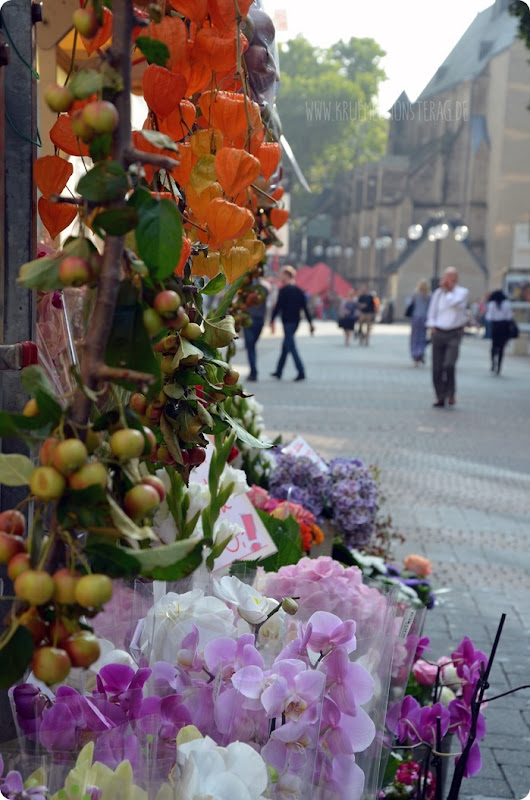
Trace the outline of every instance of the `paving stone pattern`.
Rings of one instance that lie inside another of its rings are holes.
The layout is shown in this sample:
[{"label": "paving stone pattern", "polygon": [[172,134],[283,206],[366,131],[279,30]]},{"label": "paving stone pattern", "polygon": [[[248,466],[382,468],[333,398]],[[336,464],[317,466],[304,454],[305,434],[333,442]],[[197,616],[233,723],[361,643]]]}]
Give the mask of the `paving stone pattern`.
[{"label": "paving stone pattern", "polygon": [[[434,658],[449,653],[466,633],[480,649],[490,649],[501,614],[508,615],[491,677],[490,697],[530,682],[530,358],[507,355],[501,377],[489,372],[489,341],[466,335],[457,367],[457,402],[454,408],[434,409],[428,350],[426,367],[414,368],[408,355],[408,329],[406,325],[374,326],[370,347],[344,346],[342,334],[333,322],[318,322],[315,337],[309,337],[306,323],[302,323],[297,337],[308,380],[296,383],[293,361],[288,361],[282,381],[272,378],[281,342],[280,335],[263,334],[258,345],[259,381],[245,386],[263,404],[268,433],[273,437],[280,433],[285,442],[300,434],[325,457],[354,456],[381,468],[381,487],[396,529],[406,537],[405,543],[395,548],[396,561],[411,551],[427,556],[434,564],[433,583],[438,590],[438,606],[427,614],[425,633],[431,637]],[[526,798],[530,792],[530,688],[491,703],[485,712],[488,730],[482,750],[484,767],[479,775],[464,782],[461,797],[482,800],[494,798]],[[241,349],[234,360],[243,377],[247,372],[245,351]]]}]

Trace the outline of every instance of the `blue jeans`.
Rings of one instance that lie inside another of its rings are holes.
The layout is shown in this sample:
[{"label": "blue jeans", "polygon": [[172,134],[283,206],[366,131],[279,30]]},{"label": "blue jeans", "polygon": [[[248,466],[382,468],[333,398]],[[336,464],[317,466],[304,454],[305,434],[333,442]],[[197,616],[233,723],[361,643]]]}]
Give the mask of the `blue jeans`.
[{"label": "blue jeans", "polygon": [[294,359],[295,365],[299,375],[305,375],[304,366],[297,351],[294,337],[298,326],[298,322],[283,323],[284,331],[284,339],[282,344],[282,348],[279,360],[276,369],[276,374],[281,376],[288,354],[290,353]]},{"label": "blue jeans", "polygon": [[254,319],[249,327],[243,328],[245,344],[250,370],[250,377],[255,378],[257,377],[256,344],[260,336],[263,326],[263,320],[258,319]]}]

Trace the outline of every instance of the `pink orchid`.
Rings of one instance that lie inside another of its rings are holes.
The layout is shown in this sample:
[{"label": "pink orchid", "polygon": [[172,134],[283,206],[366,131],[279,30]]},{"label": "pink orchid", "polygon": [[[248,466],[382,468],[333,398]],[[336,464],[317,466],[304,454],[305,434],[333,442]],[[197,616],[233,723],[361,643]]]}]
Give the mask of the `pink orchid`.
[{"label": "pink orchid", "polygon": [[355,636],[356,624],[353,620],[348,620],[344,623],[337,615],[324,611],[317,611],[311,617],[308,623],[312,625],[312,632],[308,644],[308,648],[317,653],[326,653],[336,646],[342,645],[346,647],[348,653],[356,650],[356,640]]}]

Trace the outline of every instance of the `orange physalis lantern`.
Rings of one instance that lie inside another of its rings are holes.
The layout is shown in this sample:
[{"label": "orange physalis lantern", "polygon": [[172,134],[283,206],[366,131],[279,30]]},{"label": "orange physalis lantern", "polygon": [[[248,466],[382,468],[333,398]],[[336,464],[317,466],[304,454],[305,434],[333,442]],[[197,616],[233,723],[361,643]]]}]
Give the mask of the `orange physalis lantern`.
[{"label": "orange physalis lantern", "polygon": [[215,198],[210,202],[206,212],[205,218],[211,234],[216,241],[220,244],[225,241],[232,239],[237,239],[245,234],[254,225],[254,216],[250,210],[241,207],[222,198]]},{"label": "orange physalis lantern", "polygon": [[243,238],[238,241],[236,245],[244,247],[248,250],[250,257],[250,262],[249,266],[251,267],[259,263],[264,257],[266,252],[266,248],[264,242],[256,238],[254,231],[251,231]]},{"label": "orange physalis lantern", "polygon": [[187,100],[181,100],[175,110],[169,114],[167,118],[160,123],[160,131],[170,136],[176,142],[181,140],[189,134],[195,121],[196,111],[194,104]]},{"label": "orange physalis lantern", "polygon": [[48,199],[51,194],[60,194],[65,187],[69,179],[73,173],[73,165],[66,160],[56,155],[39,157],[35,162],[33,169],[34,178],[38,188],[44,197]]},{"label": "orange physalis lantern", "polygon": [[273,175],[277,168],[281,157],[281,148],[279,143],[275,142],[263,142],[261,145],[257,154],[261,167],[261,175],[267,180]]},{"label": "orange physalis lantern", "polygon": [[171,174],[180,186],[186,186],[190,179],[191,171],[196,159],[188,142],[184,142],[178,144],[178,153],[177,160],[180,162],[179,165],[171,170]]},{"label": "orange physalis lantern", "polygon": [[271,196],[278,202],[283,196],[285,192],[284,188],[285,187],[279,186],[272,192]]},{"label": "orange physalis lantern", "polygon": [[192,274],[198,276],[207,277],[210,279],[214,278],[219,272],[220,257],[218,252],[209,252],[207,256],[202,252],[197,255],[192,257]]},{"label": "orange physalis lantern", "polygon": [[198,32],[196,36],[192,52],[192,57],[199,60],[206,65],[213,71],[217,70],[222,71],[234,69],[237,61],[237,43],[235,37],[231,31],[229,36],[223,36],[216,30],[212,28],[201,28]]},{"label": "orange physalis lantern", "polygon": [[221,254],[221,260],[228,283],[231,283],[243,274],[251,266],[251,260],[249,250],[242,246],[232,246],[229,251]]},{"label": "orange physalis lantern", "polygon": [[183,276],[184,272],[184,268],[191,254],[191,242],[189,238],[183,236],[182,242],[182,246],[180,255],[178,263],[173,273],[179,276]]},{"label": "orange physalis lantern", "polygon": [[164,119],[175,109],[186,93],[187,82],[183,75],[166,69],[155,64],[150,64],[145,71],[142,80],[143,95],[147,104],[160,120]]},{"label": "orange physalis lantern", "polygon": [[[236,22],[236,5],[233,0],[208,0],[208,12],[213,23],[220,30],[224,30],[228,28]],[[238,0],[237,8],[242,18],[245,18],[252,3],[252,0]]]},{"label": "orange physalis lantern", "polygon": [[213,153],[215,154],[223,146],[223,136],[221,131],[210,128],[209,129],[199,130],[194,133],[190,138],[190,142],[193,153],[197,156],[206,155]]},{"label": "orange physalis lantern", "polygon": [[103,23],[96,34],[92,39],[88,39],[82,36],[81,37],[83,44],[88,55],[89,55],[102,47],[110,38],[112,33],[113,17],[112,12],[107,8],[103,6]]},{"label": "orange physalis lantern", "polygon": [[70,117],[66,114],[62,114],[57,119],[50,131],[50,138],[53,144],[68,155],[79,156],[89,156],[88,146],[75,136],[72,130]]},{"label": "orange physalis lantern", "polygon": [[52,203],[44,197],[40,197],[38,203],[38,209],[39,215],[44,226],[48,231],[52,239],[53,239],[73,222],[77,215],[77,206],[60,203]]},{"label": "orange physalis lantern", "polygon": [[216,175],[226,195],[233,197],[248,187],[258,177],[260,170],[260,163],[257,158],[245,151],[237,148],[224,147],[216,154],[214,163]]},{"label": "orange physalis lantern", "polygon": [[178,69],[180,64],[187,63],[188,49],[188,34],[186,25],[182,19],[177,17],[164,16],[160,23],[150,23],[145,36],[162,41],[168,46],[170,53],[170,57],[167,66],[172,69]]},{"label": "orange physalis lantern", "polygon": [[170,4],[177,12],[195,23],[200,24],[204,21],[207,11],[207,0],[170,0]]},{"label": "orange physalis lantern", "polygon": [[191,185],[186,188],[186,200],[194,215],[200,221],[204,221],[207,209],[210,202],[217,197],[222,197],[223,192],[219,183],[215,182],[198,194]]},{"label": "orange physalis lantern", "polygon": [[289,218],[290,214],[286,209],[273,208],[270,212],[270,220],[273,227],[278,230],[286,223]]}]

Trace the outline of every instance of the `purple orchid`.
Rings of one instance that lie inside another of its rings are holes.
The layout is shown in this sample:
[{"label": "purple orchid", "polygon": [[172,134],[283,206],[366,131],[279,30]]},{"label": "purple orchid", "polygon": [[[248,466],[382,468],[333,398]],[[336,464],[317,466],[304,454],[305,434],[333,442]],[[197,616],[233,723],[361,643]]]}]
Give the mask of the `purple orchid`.
[{"label": "purple orchid", "polygon": [[200,672],[203,667],[202,662],[198,654],[199,636],[199,631],[196,625],[192,623],[192,630],[188,635],[184,637],[181,643],[181,647],[177,653],[177,662],[180,668],[188,672]]},{"label": "purple orchid", "polygon": [[48,792],[47,787],[41,785],[28,788],[24,788],[23,780],[21,774],[17,771],[10,771],[3,780],[0,781],[0,794],[9,800],[46,800]]},{"label": "purple orchid", "polygon": [[[488,663],[488,657],[481,651],[475,649],[471,640],[466,635],[462,640],[455,651],[451,655],[452,660],[454,661],[457,673],[459,677],[469,679],[470,675],[473,675],[472,682],[475,683],[480,674],[480,670],[487,667]],[[467,666],[469,673],[465,674]]]},{"label": "purple orchid", "polygon": [[138,714],[135,727],[144,734],[157,737],[160,744],[168,745],[173,751],[176,745],[176,740],[179,730],[187,725],[191,724],[191,716],[187,709],[182,702],[182,696],[175,694],[163,698],[152,696],[145,698],[142,702]]},{"label": "purple orchid", "polygon": [[325,670],[327,694],[344,713],[353,715],[357,713],[358,707],[371,699],[374,689],[374,681],[368,672],[360,665],[350,661],[346,649],[342,647],[337,647],[322,660],[322,669]]},{"label": "purple orchid", "polygon": [[325,675],[318,670],[307,669],[306,664],[301,660],[286,660],[275,662],[271,671],[271,677],[276,679],[261,693],[261,701],[268,717],[272,719],[283,714],[289,719],[297,720],[302,717],[309,722],[315,722],[318,718],[320,710],[320,702],[325,685]]},{"label": "purple orchid", "polygon": [[23,734],[32,738],[40,726],[43,713],[51,706],[52,702],[40,689],[32,684],[26,683],[14,687],[13,692],[13,699],[15,706],[18,724]]},{"label": "purple orchid", "polygon": [[219,638],[211,641],[204,647],[204,660],[206,667],[211,674],[216,675],[220,672],[223,680],[230,680],[236,671],[247,666],[255,666],[263,670],[264,665],[263,658],[255,646],[255,638],[253,634],[244,634],[235,641],[228,638]]},{"label": "purple orchid", "polygon": [[311,633],[308,643],[308,648],[317,653],[327,653],[335,647],[341,645],[346,647],[348,653],[356,650],[356,640],[355,636],[356,624],[354,620],[348,620],[344,623],[337,615],[324,611],[317,611],[310,618],[309,623],[312,627]]},{"label": "purple orchid", "polygon": [[126,665],[120,664],[110,664],[103,667],[97,675],[97,681],[98,693],[106,697],[110,702],[118,705],[126,713],[132,712],[133,716],[140,706],[143,698],[143,687],[153,671],[147,667],[136,670]]},{"label": "purple orchid", "polygon": [[[450,703],[448,708],[450,716],[450,721],[449,730],[457,735],[463,749],[468,740],[471,729],[472,719],[471,710],[468,704],[461,698],[457,698]],[[470,777],[476,774],[480,771],[482,764],[480,750],[478,742],[483,739],[486,733],[486,722],[483,715],[479,712],[476,724],[476,739],[470,751],[464,774],[465,777]]]},{"label": "purple orchid", "polygon": [[399,742],[403,743],[410,742],[411,744],[426,743],[434,746],[437,736],[437,718],[440,717],[440,731],[442,738],[448,732],[450,717],[449,711],[439,703],[429,706],[422,707],[415,698],[408,695],[402,701],[389,710],[387,717],[387,726],[396,736]]},{"label": "purple orchid", "polygon": [[125,726],[125,730],[121,728],[115,728],[97,738],[95,744],[93,762],[100,761],[114,771],[120,763],[125,760],[129,761],[134,771],[138,769],[142,761],[142,756],[140,743],[135,735],[131,733],[126,734],[127,726]]},{"label": "purple orchid", "polygon": [[336,703],[326,696],[323,703],[321,727],[321,743],[333,756],[348,755],[365,750],[373,741],[375,734],[375,725],[364,709],[358,708],[355,716],[343,713]]}]

